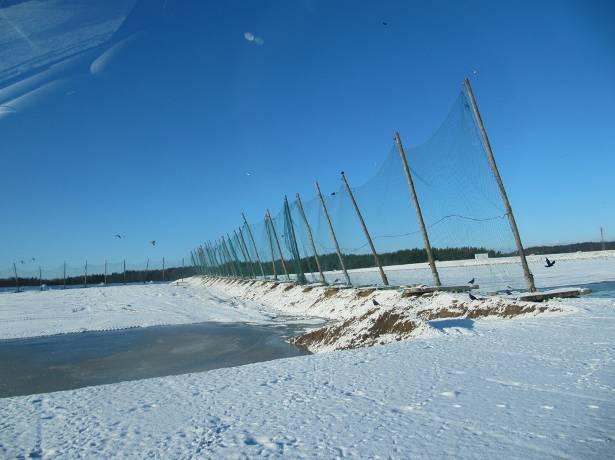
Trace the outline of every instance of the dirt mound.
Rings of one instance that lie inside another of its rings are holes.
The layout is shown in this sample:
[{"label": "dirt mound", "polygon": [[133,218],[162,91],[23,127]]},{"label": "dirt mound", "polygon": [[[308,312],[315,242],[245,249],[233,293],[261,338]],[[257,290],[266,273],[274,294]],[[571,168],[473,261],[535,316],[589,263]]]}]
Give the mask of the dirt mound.
[{"label": "dirt mound", "polygon": [[388,310],[375,308],[360,316],[353,317],[338,323],[315,330],[291,339],[292,344],[313,351],[342,350],[382,344],[397,340],[397,341],[408,338],[416,331],[426,327],[425,321],[411,317],[407,312],[396,310]]}]

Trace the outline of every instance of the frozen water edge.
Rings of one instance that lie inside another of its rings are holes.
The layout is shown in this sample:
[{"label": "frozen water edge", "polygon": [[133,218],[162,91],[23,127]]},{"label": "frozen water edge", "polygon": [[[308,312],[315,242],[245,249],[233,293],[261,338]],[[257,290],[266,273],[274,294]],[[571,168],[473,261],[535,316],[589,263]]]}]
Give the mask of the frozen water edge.
[{"label": "frozen water edge", "polygon": [[476,321],[471,328],[456,325],[436,338],[424,338],[377,347],[301,357],[202,373],[152,379],[35,396],[0,399],[0,453],[5,457],[40,455],[46,458],[100,457],[235,458],[266,456],[275,458],[358,457],[429,458],[449,456],[460,458],[494,458],[502,455],[513,458],[605,458],[612,454],[615,437],[615,341],[615,301],[602,299],[562,300],[565,305],[576,305],[577,313],[565,316]]}]

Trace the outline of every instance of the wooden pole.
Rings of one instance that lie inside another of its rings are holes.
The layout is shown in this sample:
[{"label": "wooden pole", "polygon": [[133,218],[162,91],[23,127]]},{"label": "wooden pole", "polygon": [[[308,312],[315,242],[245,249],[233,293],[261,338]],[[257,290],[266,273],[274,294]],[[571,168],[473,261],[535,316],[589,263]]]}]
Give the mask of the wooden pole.
[{"label": "wooden pole", "polygon": [[366,238],[368,242],[372,252],[374,259],[375,263],[378,268],[384,285],[387,286],[389,285],[388,279],[384,271],[370,235],[366,226],[365,222],[361,213],[358,206],[353,193],[349,185],[344,173],[342,171],[341,176],[343,181],[357,215]]},{"label": "wooden pole", "polygon": [[276,243],[277,248],[280,255],[281,261],[285,275],[288,281],[290,278],[285,261],[281,248],[281,246],[273,223],[272,220],[269,210],[267,210],[267,214],[272,233],[273,236]]},{"label": "wooden pole", "polygon": [[19,283],[17,271],[15,262],[14,264],[13,262],[14,273],[16,285],[16,292],[19,292]]},{"label": "wooden pole", "polygon": [[239,277],[245,278],[243,267],[242,269],[240,258],[239,258],[229,234],[227,232],[228,246],[230,249],[231,255],[236,265]]},{"label": "wooden pole", "polygon": [[254,269],[253,263],[248,251],[246,246],[245,248],[245,241],[242,234],[241,227],[239,227],[239,233],[234,229],[235,236],[244,258],[248,264],[250,268],[252,274],[252,278],[256,279],[256,273]]},{"label": "wooden pole", "polygon": [[126,285],[126,263],[124,258],[123,263],[123,284]]},{"label": "wooden pole", "polygon": [[223,235],[221,239],[224,254],[227,259],[231,269],[234,276],[238,278],[239,277],[239,273],[236,267],[232,257],[225,240]]},{"label": "wooden pole", "polygon": [[327,283],[323,272],[320,263],[319,258],[311,229],[305,213],[299,193],[296,193],[297,204],[309,238],[313,254],[320,276],[322,283],[326,285]]},{"label": "wooden pole", "polygon": [[600,227],[601,241],[601,249],[602,251],[606,250],[606,245],[605,245],[603,229],[604,228]]},{"label": "wooden pole", "polygon": [[296,263],[296,281],[300,284],[305,284],[307,281],[301,265],[301,258],[294,228],[294,225],[287,197],[285,194],[284,199],[285,227],[287,241],[290,241],[291,251],[290,251]]},{"label": "wooden pole", "polygon": [[64,260],[63,267],[63,289],[66,289],[66,263]]},{"label": "wooden pole", "polygon": [[499,189],[502,199],[504,203],[506,212],[515,241],[529,292],[535,292],[536,290],[533,274],[530,272],[522,243],[514,215],[502,180],[495,160],[488,136],[473,93],[469,79],[464,79],[464,86],[476,120],[478,125],[483,143],[487,152],[488,159]]},{"label": "wooden pole", "polygon": [[403,166],[410,192],[412,197],[423,239],[429,265],[431,269],[434,284],[437,288],[441,286],[439,275],[435,264],[435,260],[433,254],[423,217],[420,205],[416,192],[411,174],[401,140],[399,133],[395,132],[395,139]]},{"label": "wooden pole", "polygon": [[245,217],[244,213],[242,213],[242,217],[246,226],[248,233],[255,251],[255,255],[259,265],[262,276],[265,278],[264,270],[261,261],[253,235],[250,227]]},{"label": "wooden pole", "polygon": [[340,248],[326,207],[325,202],[320,189],[318,181],[314,183],[319,197],[323,213],[328,225],[335,246],[339,261],[347,283],[350,287],[351,282],[347,271],[344,262]]},{"label": "wooden pole", "polygon": [[273,243],[273,239],[272,237],[267,214],[265,216],[265,225],[268,237],[270,248],[272,260],[272,266],[273,276],[274,280],[277,280],[277,274],[275,262],[275,255]]}]

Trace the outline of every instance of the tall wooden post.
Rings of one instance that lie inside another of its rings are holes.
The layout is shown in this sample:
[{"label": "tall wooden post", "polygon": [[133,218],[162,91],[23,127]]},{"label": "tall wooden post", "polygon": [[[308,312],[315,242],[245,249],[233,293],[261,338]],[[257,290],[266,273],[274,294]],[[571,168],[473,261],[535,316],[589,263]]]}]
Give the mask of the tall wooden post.
[{"label": "tall wooden post", "polygon": [[[234,229],[235,238],[240,248],[244,258],[249,266],[252,274],[252,278],[256,279],[256,273],[255,273],[251,258],[245,246],[245,242],[242,234],[240,226],[239,229],[239,233]],[[241,239],[239,238],[241,234]]]},{"label": "tall wooden post", "polygon": [[66,263],[64,260],[63,267],[63,289],[66,289]]},{"label": "tall wooden post", "polygon": [[272,260],[272,268],[273,276],[274,280],[277,280],[277,273],[275,261],[276,258],[273,243],[273,238],[271,232],[271,230],[269,224],[268,216],[269,215],[265,214],[265,226],[268,238],[270,249]]},{"label": "tall wooden post", "polygon": [[515,241],[529,292],[536,292],[533,274],[530,272],[521,239],[510,203],[494,157],[493,153],[482,118],[479,111],[469,80],[465,78],[464,86],[476,120],[478,125],[482,140],[486,150],[490,166],[492,170],[498,186],[502,199],[504,203],[506,212]]},{"label": "tall wooden post", "polygon": [[290,278],[282,251],[281,247],[274,224],[273,224],[271,216],[269,210],[267,210],[267,214],[273,237],[280,255],[281,261],[285,275],[288,281]]},{"label": "tall wooden post", "polygon": [[285,194],[284,199],[285,228],[286,237],[289,242],[291,253],[296,265],[296,281],[300,284],[305,284],[307,281],[301,265],[301,256],[298,245],[290,208],[287,197]]},{"label": "tall wooden post", "polygon": [[85,261],[84,274],[84,287],[88,288],[87,287],[87,269],[88,267],[87,260]]},{"label": "tall wooden post", "polygon": [[299,193],[296,193],[297,204],[309,238],[313,254],[320,276],[322,283],[326,285],[327,283],[323,272],[320,263],[319,258],[311,229],[305,213]]},{"label": "tall wooden post", "polygon": [[104,284],[106,287],[107,283],[107,261],[105,258],[104,269]]},{"label": "tall wooden post", "polygon": [[245,217],[244,213],[242,213],[242,217],[246,226],[248,233],[255,251],[255,255],[259,265],[262,276],[265,278],[264,270],[261,261],[255,241],[250,227]]},{"label": "tall wooden post", "polygon": [[245,277],[243,268],[242,267],[241,261],[231,239],[229,234],[227,232],[228,246],[230,248],[231,256],[236,264],[237,269],[238,271],[239,277]]},{"label": "tall wooden post", "polygon": [[384,285],[388,287],[389,283],[387,277],[384,271],[370,235],[356,201],[353,193],[343,172],[342,171],[341,175],[346,189],[351,199],[352,203],[362,227],[363,231],[371,249],[374,259],[375,263],[378,268]]},{"label": "tall wooden post", "polygon": [[126,262],[124,258],[123,263],[123,284],[126,285]]},{"label": "tall wooden post", "polygon": [[19,292],[19,282],[18,275],[15,262],[14,264],[13,262],[14,273],[16,285],[16,292]]},{"label": "tall wooden post", "polygon": [[238,278],[240,276],[227,245],[223,235],[221,239],[223,251],[228,261],[228,263],[234,276]]},{"label": "tall wooden post", "polygon": [[352,285],[347,271],[344,262],[340,248],[326,207],[325,202],[320,189],[318,182],[315,182],[316,189],[320,200],[323,213],[328,225],[336,250],[341,267],[348,285]]},{"label": "tall wooden post", "polygon": [[43,290],[42,283],[42,270],[40,266],[39,267],[39,287],[41,292]]},{"label": "tall wooden post", "polygon": [[606,250],[606,245],[605,245],[603,229],[604,228],[600,227],[601,241],[601,250],[604,251]]},{"label": "tall wooden post", "polygon": [[423,217],[421,209],[405,154],[399,133],[395,132],[395,139],[403,166],[410,192],[412,197],[423,239],[429,265],[431,269],[433,279],[435,287],[440,287],[441,283],[435,263],[435,261]]}]

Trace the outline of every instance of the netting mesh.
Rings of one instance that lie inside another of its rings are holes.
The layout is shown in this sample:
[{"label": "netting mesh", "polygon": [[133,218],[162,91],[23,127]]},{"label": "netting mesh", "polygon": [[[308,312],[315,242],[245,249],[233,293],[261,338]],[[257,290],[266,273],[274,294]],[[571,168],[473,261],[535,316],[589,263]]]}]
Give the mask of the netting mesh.
[{"label": "netting mesh", "polygon": [[[441,280],[444,285],[463,285],[473,278],[486,289],[501,289],[506,286],[523,287],[523,278],[518,259],[502,257],[515,255],[515,246],[508,219],[468,97],[463,90],[455,101],[447,117],[431,138],[422,144],[412,147],[406,138],[405,153]],[[428,265],[424,242],[398,145],[393,143],[382,165],[368,181],[356,187],[352,184],[352,170],[347,176],[355,199],[390,283],[394,285],[433,284],[432,274]],[[283,205],[271,218],[242,225],[244,235],[253,235],[246,247],[244,256],[231,254],[229,258],[249,264],[247,254],[255,263],[260,259],[265,275],[283,277],[285,267],[292,278],[314,282],[321,281],[318,262],[328,283],[343,282],[342,267],[319,196],[298,203],[297,199]],[[383,280],[375,268],[375,260],[347,189],[341,181],[338,189],[321,191],[339,245],[342,259],[354,285],[382,284]],[[260,264],[258,269],[242,276],[260,275]]]}]

